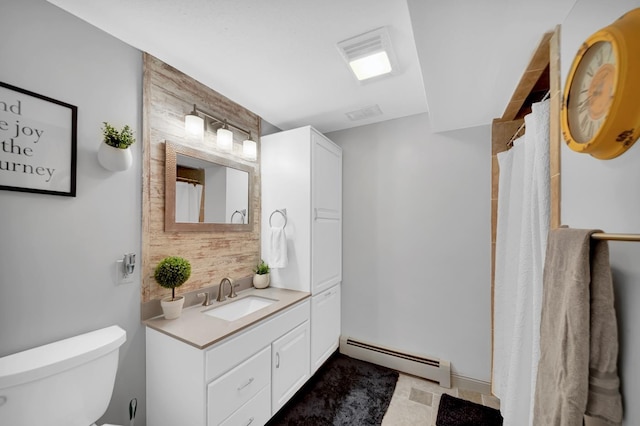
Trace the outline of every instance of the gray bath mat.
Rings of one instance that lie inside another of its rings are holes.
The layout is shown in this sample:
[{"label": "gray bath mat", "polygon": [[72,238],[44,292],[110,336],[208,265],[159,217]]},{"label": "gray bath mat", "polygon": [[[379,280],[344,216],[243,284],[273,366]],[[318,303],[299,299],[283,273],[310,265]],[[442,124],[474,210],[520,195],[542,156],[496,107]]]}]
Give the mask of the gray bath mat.
[{"label": "gray bath mat", "polygon": [[502,426],[503,420],[499,410],[498,410],[475,403],[454,397],[447,394],[442,394],[437,415],[436,426]]},{"label": "gray bath mat", "polygon": [[266,426],[292,426],[305,425],[322,426],[361,425],[380,425],[391,400],[398,377],[398,372],[389,369],[335,353],[318,371],[300,391],[280,410]]}]

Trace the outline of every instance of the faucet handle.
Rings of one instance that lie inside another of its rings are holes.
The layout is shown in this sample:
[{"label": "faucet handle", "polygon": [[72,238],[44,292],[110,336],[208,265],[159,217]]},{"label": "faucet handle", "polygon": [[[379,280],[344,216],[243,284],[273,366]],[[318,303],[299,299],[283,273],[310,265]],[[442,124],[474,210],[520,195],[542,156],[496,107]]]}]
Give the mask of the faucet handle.
[{"label": "faucet handle", "polygon": [[233,280],[230,279],[230,284],[231,290],[229,296],[229,298],[233,298],[237,297],[237,295],[235,291],[235,287],[238,286],[239,286],[239,284],[235,284]]},{"label": "faucet handle", "polygon": [[202,305],[203,306],[208,306],[211,304],[210,300],[210,296],[208,292],[197,293],[197,297],[204,297],[204,299]]}]

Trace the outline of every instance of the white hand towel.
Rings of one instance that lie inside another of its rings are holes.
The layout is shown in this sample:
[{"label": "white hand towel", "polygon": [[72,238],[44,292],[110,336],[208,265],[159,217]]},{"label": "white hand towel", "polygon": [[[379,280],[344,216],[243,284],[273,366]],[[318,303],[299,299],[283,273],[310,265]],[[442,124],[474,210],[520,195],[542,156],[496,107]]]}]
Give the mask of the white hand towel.
[{"label": "white hand towel", "polygon": [[283,268],[288,265],[287,246],[287,241],[284,227],[272,227],[271,230],[270,249],[271,257],[269,263],[270,268]]}]

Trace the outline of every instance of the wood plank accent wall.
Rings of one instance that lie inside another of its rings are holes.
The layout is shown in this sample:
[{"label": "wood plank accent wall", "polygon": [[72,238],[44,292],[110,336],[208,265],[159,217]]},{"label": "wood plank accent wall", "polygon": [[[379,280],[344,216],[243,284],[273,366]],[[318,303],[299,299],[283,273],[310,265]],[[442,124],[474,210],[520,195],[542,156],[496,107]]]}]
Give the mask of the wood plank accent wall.
[{"label": "wood plank accent wall", "polygon": [[[257,161],[246,161],[241,158],[241,140],[246,136],[239,132],[234,132],[234,153],[222,153],[215,148],[215,134],[207,131],[203,142],[191,140],[186,136],[184,129],[184,116],[192,110],[194,104],[206,112],[224,118],[251,132],[255,141],[260,133],[260,117],[190,77],[145,52],[144,57],[143,92],[143,179],[141,291],[142,303],[169,296],[172,291],[160,287],[153,278],[154,268],[163,257],[175,255],[185,257],[192,265],[192,277],[175,292],[183,293],[218,284],[225,275],[235,279],[253,275],[253,269],[260,259],[260,184],[259,155]],[[165,141],[169,141],[212,153],[250,166],[254,168],[253,195],[249,208],[254,210],[253,230],[249,232],[164,232],[165,154]]]},{"label": "wood plank accent wall", "polygon": [[[493,350],[494,312],[495,258],[499,181],[499,165],[497,159],[497,154],[507,150],[507,144],[524,121],[524,116],[530,109],[531,104],[541,99],[540,93],[550,91],[550,229],[559,228],[561,221],[560,165],[561,132],[560,127],[561,90],[560,71],[560,26],[552,31],[544,34],[534,54],[501,118],[494,119],[492,125],[492,180],[491,203],[492,213],[491,260],[492,344]],[[543,75],[548,72],[548,76]]]}]

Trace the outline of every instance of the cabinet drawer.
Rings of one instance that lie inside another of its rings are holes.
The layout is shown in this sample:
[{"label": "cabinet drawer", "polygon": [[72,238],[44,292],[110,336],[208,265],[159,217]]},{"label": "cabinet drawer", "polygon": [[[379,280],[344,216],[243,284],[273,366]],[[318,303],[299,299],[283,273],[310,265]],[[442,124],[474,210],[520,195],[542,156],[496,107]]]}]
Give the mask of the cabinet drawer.
[{"label": "cabinet drawer", "polygon": [[294,327],[308,320],[310,316],[310,300],[306,300],[283,311],[249,329],[222,341],[207,351],[205,356],[206,374],[206,382],[218,377],[238,364],[243,358],[239,359],[238,354],[250,354],[255,353],[268,345]]},{"label": "cabinet drawer", "polygon": [[270,386],[271,347],[268,346],[261,351],[219,378],[208,385],[207,396],[208,418],[208,425],[213,426],[219,424],[236,410],[251,399],[262,389]]},{"label": "cabinet drawer", "polygon": [[223,422],[220,426],[262,426],[271,418],[270,403],[270,387],[266,386],[254,397]]}]

